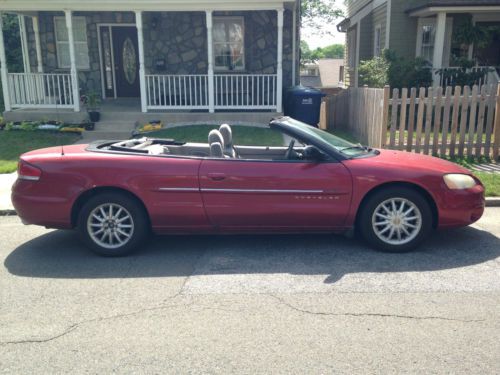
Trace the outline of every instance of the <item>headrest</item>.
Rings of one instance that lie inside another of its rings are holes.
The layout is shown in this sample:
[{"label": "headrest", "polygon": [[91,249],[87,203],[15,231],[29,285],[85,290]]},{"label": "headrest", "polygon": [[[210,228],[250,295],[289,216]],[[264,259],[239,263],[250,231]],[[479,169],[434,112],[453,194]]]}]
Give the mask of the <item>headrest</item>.
[{"label": "headrest", "polygon": [[219,129],[219,131],[222,135],[225,143],[225,147],[231,147],[233,142],[232,141],[232,131],[231,127],[227,124],[222,124]]},{"label": "headrest", "polygon": [[218,142],[214,142],[210,144],[210,156],[213,157],[220,158],[224,158],[223,149],[222,144]]},{"label": "headrest", "polygon": [[216,142],[220,143],[224,148],[224,139],[222,135],[219,130],[213,129],[215,130],[211,130],[208,135],[208,142],[211,146],[211,144]]}]

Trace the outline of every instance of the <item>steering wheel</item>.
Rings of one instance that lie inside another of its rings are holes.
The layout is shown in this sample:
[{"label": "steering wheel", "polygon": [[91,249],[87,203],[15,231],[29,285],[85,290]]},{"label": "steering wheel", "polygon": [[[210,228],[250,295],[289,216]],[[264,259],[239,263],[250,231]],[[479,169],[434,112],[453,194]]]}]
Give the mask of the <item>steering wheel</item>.
[{"label": "steering wheel", "polygon": [[295,144],[295,140],[291,140],[291,141],[285,154],[285,159],[287,160],[291,159],[292,154],[294,151],[293,149]]}]

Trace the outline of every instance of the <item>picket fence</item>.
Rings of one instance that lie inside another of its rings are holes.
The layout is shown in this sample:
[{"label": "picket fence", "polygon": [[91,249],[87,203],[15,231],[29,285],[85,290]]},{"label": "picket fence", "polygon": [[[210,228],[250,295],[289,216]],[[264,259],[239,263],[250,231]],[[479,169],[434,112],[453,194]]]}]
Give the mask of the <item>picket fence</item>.
[{"label": "picket fence", "polygon": [[372,147],[396,149],[439,156],[462,157],[479,157],[484,156],[498,159],[500,142],[500,84],[469,87],[424,88],[398,89],[391,90],[388,86],[382,89],[366,88],[348,88],[337,95],[326,97],[322,116],[323,126],[332,130],[340,130],[349,132],[361,142]]}]

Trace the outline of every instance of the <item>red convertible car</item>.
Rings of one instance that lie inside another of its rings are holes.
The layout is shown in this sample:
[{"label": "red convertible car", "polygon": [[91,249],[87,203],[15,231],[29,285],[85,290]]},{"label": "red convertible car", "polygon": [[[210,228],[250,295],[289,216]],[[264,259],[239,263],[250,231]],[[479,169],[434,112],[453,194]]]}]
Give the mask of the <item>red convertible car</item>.
[{"label": "red convertible car", "polygon": [[124,255],[140,246],[151,231],[158,234],[327,232],[340,233],[354,229],[373,247],[387,251],[409,251],[421,243],[433,229],[466,226],[476,221],[482,216],[484,208],[484,186],[468,170],[441,159],[398,151],[373,149],[350,143],[340,138],[287,117],[271,120],[270,128],[283,133],[284,147],[241,146],[233,144],[231,127],[223,124],[219,130],[207,131],[208,143],[185,143],[170,139],[143,138],[120,141],[102,141],[87,145],[75,145],[37,150],[21,155],[18,171],[18,179],[13,188],[12,201],[23,223],[63,229],[77,229],[85,243],[97,253],[107,256]]}]

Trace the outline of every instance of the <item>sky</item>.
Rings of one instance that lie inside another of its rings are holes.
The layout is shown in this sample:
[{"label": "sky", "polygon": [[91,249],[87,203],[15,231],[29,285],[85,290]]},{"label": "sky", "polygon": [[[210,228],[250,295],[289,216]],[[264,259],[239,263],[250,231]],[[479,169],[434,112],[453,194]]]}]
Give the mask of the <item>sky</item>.
[{"label": "sky", "polygon": [[[345,44],[345,33],[339,33],[336,28],[336,25],[342,21],[342,18],[337,19],[333,25],[326,25],[324,26],[326,30],[330,31],[331,35],[317,35],[309,28],[303,28],[301,31],[301,38],[306,41],[311,49],[314,49],[318,47],[324,47],[333,44]],[[343,1],[339,1],[338,5],[342,10],[346,10],[344,8]]]}]

